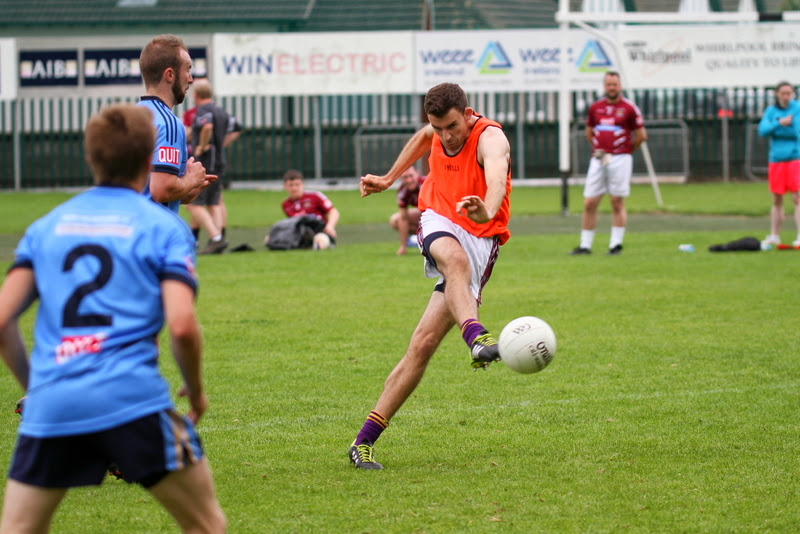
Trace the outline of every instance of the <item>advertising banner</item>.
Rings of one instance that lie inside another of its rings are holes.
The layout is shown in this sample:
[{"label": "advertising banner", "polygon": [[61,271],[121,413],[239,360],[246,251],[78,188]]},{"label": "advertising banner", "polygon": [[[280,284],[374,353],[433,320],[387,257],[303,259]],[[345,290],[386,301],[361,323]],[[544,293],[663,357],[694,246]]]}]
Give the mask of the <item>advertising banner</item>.
[{"label": "advertising banner", "polygon": [[43,51],[38,50],[34,51],[19,51],[19,86],[25,87],[77,86],[79,81],[78,56],[78,50],[55,50]]},{"label": "advertising banner", "polygon": [[86,86],[101,85],[126,84],[142,84],[139,66],[139,56],[141,51],[137,49],[123,49],[121,50],[85,50],[83,64],[84,82]]},{"label": "advertising banner", "polygon": [[[445,82],[458,83],[467,92],[558,91],[560,84],[561,65],[560,32],[554,29],[534,30],[498,30],[419,32],[415,33],[416,73],[416,92],[423,93],[436,84]],[[601,88],[603,73],[616,68],[616,58],[611,47],[581,30],[570,30],[568,54],[570,88],[574,90],[588,90]]]},{"label": "advertising banner", "polygon": [[779,24],[762,23],[755,25],[622,26],[618,31],[618,39],[621,46],[621,61],[627,76],[627,86],[639,88],[684,88],[764,86],[786,79],[794,83],[800,70],[800,24],[783,23]]},{"label": "advertising banner", "polygon": [[0,39],[0,100],[7,100],[15,98],[17,93],[17,70],[16,43],[14,39]]},{"label": "advertising banner", "polygon": [[413,92],[412,32],[386,32],[334,33],[322,32],[299,34],[214,34],[213,39],[213,73],[215,92],[220,95],[314,95],[337,94],[401,94]]},{"label": "advertising banner", "polygon": [[[141,73],[139,65],[140,48],[133,49],[85,49],[83,55],[83,63],[84,85],[88,86],[107,85],[137,85],[142,84]],[[192,60],[192,73],[194,77],[207,77],[206,48],[190,48],[189,53]]]}]

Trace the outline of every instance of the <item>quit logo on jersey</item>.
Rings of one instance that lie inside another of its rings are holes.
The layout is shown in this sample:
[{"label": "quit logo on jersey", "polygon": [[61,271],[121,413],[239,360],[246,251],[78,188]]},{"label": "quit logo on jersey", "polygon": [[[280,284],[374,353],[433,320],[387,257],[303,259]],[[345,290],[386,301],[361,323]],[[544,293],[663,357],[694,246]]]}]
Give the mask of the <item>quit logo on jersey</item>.
[{"label": "quit logo on jersey", "polygon": [[176,165],[180,165],[180,159],[181,155],[179,149],[172,147],[158,147],[158,163],[168,163]]},{"label": "quit logo on jersey", "polygon": [[190,275],[195,279],[197,279],[197,275],[195,265],[191,256],[188,255],[184,257],[184,262],[187,269]]}]

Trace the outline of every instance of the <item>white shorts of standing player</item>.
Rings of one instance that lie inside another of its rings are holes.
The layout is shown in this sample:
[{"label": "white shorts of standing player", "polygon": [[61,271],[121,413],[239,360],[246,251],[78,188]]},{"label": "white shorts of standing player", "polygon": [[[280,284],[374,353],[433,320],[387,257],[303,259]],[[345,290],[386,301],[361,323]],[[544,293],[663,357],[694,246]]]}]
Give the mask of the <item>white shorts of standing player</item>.
[{"label": "white shorts of standing player", "polygon": [[630,185],[633,163],[633,158],[631,154],[605,154],[602,158],[592,157],[589,164],[584,190],[584,198],[590,198],[608,194],[618,197],[627,197],[630,193]]}]

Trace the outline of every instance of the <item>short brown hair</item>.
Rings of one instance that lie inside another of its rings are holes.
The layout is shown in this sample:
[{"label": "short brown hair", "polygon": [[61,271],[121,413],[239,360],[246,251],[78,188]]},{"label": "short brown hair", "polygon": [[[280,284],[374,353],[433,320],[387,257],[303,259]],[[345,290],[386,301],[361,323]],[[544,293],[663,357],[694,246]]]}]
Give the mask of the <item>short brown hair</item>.
[{"label": "short brown hair", "polygon": [[92,170],[95,183],[112,183],[129,184],[148,171],[155,144],[155,130],[152,113],[145,107],[123,104],[105,108],[90,118],[84,133],[84,151],[86,160]]},{"label": "short brown hair", "polygon": [[144,82],[146,86],[153,86],[158,84],[162,79],[164,73],[167,68],[172,68],[177,72],[180,68],[180,50],[188,50],[180,37],[168,34],[163,34],[152,39],[143,49],[140,55],[139,62],[140,71]]},{"label": "short brown hair", "polygon": [[294,169],[289,169],[284,173],[283,178],[284,182],[290,181],[298,179],[303,179],[304,177],[301,171]]},{"label": "short brown hair", "polygon": [[213,96],[213,90],[210,83],[207,79],[199,79],[193,82],[195,98],[206,99],[211,99]]},{"label": "short brown hair", "polygon": [[463,90],[459,85],[451,83],[442,83],[430,89],[425,96],[424,105],[424,110],[426,114],[441,118],[445,116],[451,109],[455,108],[459,113],[463,113],[468,105],[467,97]]}]

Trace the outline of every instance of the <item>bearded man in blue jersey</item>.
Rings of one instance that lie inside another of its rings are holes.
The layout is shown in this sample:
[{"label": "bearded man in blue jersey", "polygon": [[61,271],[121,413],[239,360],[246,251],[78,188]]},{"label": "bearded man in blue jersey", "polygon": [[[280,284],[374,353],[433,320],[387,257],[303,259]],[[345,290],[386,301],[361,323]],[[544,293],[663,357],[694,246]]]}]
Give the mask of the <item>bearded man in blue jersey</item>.
[{"label": "bearded man in blue jersey", "polygon": [[169,207],[176,214],[181,203],[189,203],[197,197],[204,188],[217,179],[217,175],[207,174],[202,164],[188,157],[185,129],[180,119],[174,115],[172,108],[183,102],[193,80],[191,72],[192,64],[188,50],[180,38],[169,34],[155,37],[144,47],[140,55],[139,64],[146,92],[137,105],[148,108],[152,112],[156,129],[156,142],[152,156],[152,166],[147,186],[143,191],[146,196]]},{"label": "bearded man in blue jersey", "polygon": [[[215,496],[209,467],[194,426],[208,407],[201,377],[202,339],[195,316],[195,242],[188,228],[178,217],[141,195],[147,181],[155,138],[152,114],[143,107],[124,105],[105,108],[88,122],[83,145],[97,185],[59,206],[29,227],[16,250],[16,258],[0,290],[0,355],[27,394],[6,487],[0,533],[45,532],[68,488],[102,483],[110,464],[116,464],[129,482],[143,486],[166,508],[185,532],[225,532],[225,519]],[[158,370],[158,334],[165,322],[170,333],[172,351],[184,382],[179,394],[187,396],[191,407],[186,417],[176,413],[168,385]],[[18,325],[18,318],[39,297],[30,361]]]}]

